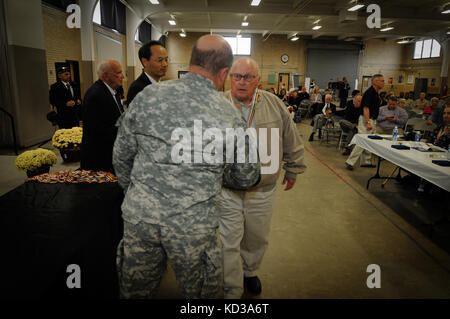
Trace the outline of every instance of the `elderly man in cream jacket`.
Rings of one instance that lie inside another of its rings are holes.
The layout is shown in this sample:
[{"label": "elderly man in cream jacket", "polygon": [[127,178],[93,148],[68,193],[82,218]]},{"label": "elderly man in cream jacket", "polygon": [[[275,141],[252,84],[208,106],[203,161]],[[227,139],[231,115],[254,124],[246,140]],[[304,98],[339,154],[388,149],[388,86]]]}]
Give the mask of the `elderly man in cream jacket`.
[{"label": "elderly man in cream jacket", "polygon": [[296,182],[296,175],[304,172],[306,167],[304,163],[304,146],[294,123],[291,119],[285,105],[274,95],[259,89],[260,77],[257,63],[249,58],[242,58],[235,62],[230,72],[231,90],[224,94],[242,114],[249,128],[257,135],[259,156],[261,160],[261,181],[254,188],[247,191],[239,191],[223,188],[222,192],[219,230],[223,246],[224,270],[224,298],[241,298],[244,291],[244,284],[250,294],[259,295],[262,290],[261,283],[256,273],[261,263],[267,247],[276,185],[283,161],[284,178],[282,182],[286,190],[290,190]]}]

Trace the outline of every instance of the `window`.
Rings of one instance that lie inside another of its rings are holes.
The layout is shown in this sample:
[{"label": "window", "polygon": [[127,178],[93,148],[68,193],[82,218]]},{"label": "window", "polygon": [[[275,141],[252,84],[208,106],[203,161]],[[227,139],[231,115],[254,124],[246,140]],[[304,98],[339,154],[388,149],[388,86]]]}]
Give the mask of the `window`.
[{"label": "window", "polygon": [[440,51],[441,47],[440,45],[436,40],[432,39],[426,39],[428,40],[418,41],[415,44],[414,54],[413,59],[435,58],[440,56]]},{"label": "window", "polygon": [[135,37],[135,41],[141,42],[139,40],[139,27],[136,31]]},{"label": "window", "polygon": [[94,10],[93,21],[95,23],[99,25],[101,25],[101,21],[100,4],[100,0],[99,0],[96,5]]},{"label": "window", "polygon": [[225,39],[230,45],[232,49],[233,55],[250,55],[251,53],[251,38],[249,37],[245,38],[241,37],[242,38],[232,37],[224,37]]}]

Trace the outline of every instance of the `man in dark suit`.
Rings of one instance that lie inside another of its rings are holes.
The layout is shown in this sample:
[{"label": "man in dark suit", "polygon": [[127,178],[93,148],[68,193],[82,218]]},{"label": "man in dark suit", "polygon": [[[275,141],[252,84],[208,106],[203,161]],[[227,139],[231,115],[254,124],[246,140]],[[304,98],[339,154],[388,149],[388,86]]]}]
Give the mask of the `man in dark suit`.
[{"label": "man in dark suit", "polygon": [[70,71],[68,67],[61,67],[57,69],[58,80],[56,83],[52,84],[49,93],[50,104],[57,109],[57,122],[60,129],[65,128],[71,128],[79,125],[79,116],[81,105],[81,96],[79,86],[70,80]]},{"label": "man in dark suit", "polygon": [[168,65],[168,58],[167,51],[161,43],[157,41],[150,41],[142,46],[138,51],[139,58],[144,68],[142,74],[129,86],[126,104],[129,105],[136,95],[148,85],[156,83],[166,74]]},{"label": "man in dark suit", "polygon": [[112,164],[112,153],[113,147],[117,133],[116,121],[124,111],[120,98],[120,92],[117,91],[122,84],[124,77],[120,63],[114,60],[109,60],[101,63],[97,71],[99,79],[86,92],[82,109],[83,133],[81,152],[81,169],[88,170],[114,172]]},{"label": "man in dark suit", "polygon": [[321,128],[326,124],[327,120],[333,117],[336,113],[336,107],[337,106],[332,103],[331,104],[332,96],[329,94],[325,96],[325,103],[319,104],[317,105],[317,109],[318,113],[314,116],[312,124],[313,126],[313,130],[310,136],[309,141],[313,141],[314,139],[314,135],[317,130],[319,130],[319,140],[321,137]]}]

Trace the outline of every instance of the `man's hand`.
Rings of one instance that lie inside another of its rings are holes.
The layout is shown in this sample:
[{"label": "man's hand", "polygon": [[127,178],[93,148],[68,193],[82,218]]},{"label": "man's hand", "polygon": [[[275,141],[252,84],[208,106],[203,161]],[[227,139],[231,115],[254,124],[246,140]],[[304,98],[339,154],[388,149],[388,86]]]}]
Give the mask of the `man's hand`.
[{"label": "man's hand", "polygon": [[372,126],[369,122],[368,124],[367,122],[366,127],[368,131],[372,130]]},{"label": "man's hand", "polygon": [[427,120],[426,123],[428,125],[432,125],[432,120]]},{"label": "man's hand", "polygon": [[398,120],[397,119],[394,115],[394,117],[392,117],[388,120],[393,123],[394,123]]},{"label": "man's hand", "polygon": [[285,185],[287,181],[287,184],[284,190],[287,191],[291,189],[295,185],[296,179],[285,177],[283,180],[282,185]]},{"label": "man's hand", "polygon": [[81,105],[81,100],[78,99],[76,103],[78,104],[76,105]]},{"label": "man's hand", "polygon": [[68,101],[66,104],[66,106],[67,106],[71,107],[75,105],[75,101],[71,100],[72,101]]}]

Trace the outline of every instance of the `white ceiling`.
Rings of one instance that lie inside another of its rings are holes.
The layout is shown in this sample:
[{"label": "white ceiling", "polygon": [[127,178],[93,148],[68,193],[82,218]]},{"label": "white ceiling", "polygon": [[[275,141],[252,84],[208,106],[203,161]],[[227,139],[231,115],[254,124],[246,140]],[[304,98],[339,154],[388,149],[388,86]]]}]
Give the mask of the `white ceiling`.
[{"label": "white ceiling", "polygon": [[[374,38],[399,39],[405,37],[413,37],[417,39],[424,37],[434,37],[441,41],[449,37],[446,32],[450,30],[450,14],[441,14],[443,7],[450,2],[439,0],[372,0],[362,1],[366,6],[358,11],[355,21],[340,22],[339,13],[349,13],[346,9],[350,7],[350,0],[262,0],[258,7],[250,6],[251,0],[159,0],[159,5],[153,5],[147,0],[127,0],[128,4],[140,15],[147,18],[162,32],[180,32],[182,28],[187,32],[208,32],[226,34],[246,33],[261,34],[265,39],[272,34],[285,34],[291,36],[295,33],[306,38],[333,38],[339,40],[354,38],[358,41]],[[388,24],[394,27],[392,31],[382,32],[377,29],[371,29],[366,26],[367,17],[371,14],[366,12],[367,4],[376,3],[381,7],[381,26]],[[318,31],[311,30],[316,20],[323,27]],[[174,26],[169,25],[168,20],[174,17],[178,25]],[[242,27],[241,22],[245,20],[250,23],[248,27]]]}]

